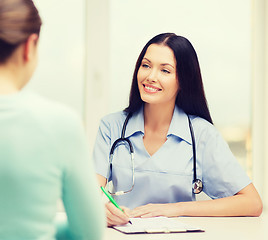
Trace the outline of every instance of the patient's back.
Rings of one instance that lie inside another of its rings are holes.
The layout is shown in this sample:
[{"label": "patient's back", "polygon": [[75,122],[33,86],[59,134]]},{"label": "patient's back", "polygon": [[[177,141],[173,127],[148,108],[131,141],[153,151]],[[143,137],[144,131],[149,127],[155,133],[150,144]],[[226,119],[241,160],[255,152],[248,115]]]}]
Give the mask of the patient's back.
[{"label": "patient's back", "polygon": [[[90,209],[79,202],[79,195],[85,195],[85,200],[91,201],[89,194],[83,192],[83,183],[89,192],[93,185],[92,193],[96,192],[95,186],[96,182],[92,177],[93,167],[87,162],[88,158],[82,125],[79,118],[71,110],[56,103],[48,101],[38,96],[24,92],[8,96],[0,96],[0,219],[0,239],[54,239],[56,229],[53,223],[57,209],[57,200],[62,197],[65,204],[66,212],[71,218],[80,213],[88,215],[93,214],[93,216],[80,216],[82,221],[83,217],[88,220],[88,225],[95,229],[96,240],[100,234],[100,224],[93,223],[93,217],[99,214]],[[98,208],[99,204],[96,195],[96,201],[93,193],[94,209]],[[83,234],[84,229],[77,229],[79,234]],[[82,228],[81,223],[77,223],[77,227]],[[91,237],[94,239],[94,230]]]}]

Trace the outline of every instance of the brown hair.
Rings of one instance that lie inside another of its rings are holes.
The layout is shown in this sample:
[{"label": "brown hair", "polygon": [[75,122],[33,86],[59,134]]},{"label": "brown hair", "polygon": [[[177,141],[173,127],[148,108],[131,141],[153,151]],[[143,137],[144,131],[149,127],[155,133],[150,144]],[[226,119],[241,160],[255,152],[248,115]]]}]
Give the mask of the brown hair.
[{"label": "brown hair", "polygon": [[39,35],[42,22],[38,12],[32,0],[0,0],[0,63],[4,63],[11,55],[18,46],[22,43],[26,41],[31,34],[35,33]]}]

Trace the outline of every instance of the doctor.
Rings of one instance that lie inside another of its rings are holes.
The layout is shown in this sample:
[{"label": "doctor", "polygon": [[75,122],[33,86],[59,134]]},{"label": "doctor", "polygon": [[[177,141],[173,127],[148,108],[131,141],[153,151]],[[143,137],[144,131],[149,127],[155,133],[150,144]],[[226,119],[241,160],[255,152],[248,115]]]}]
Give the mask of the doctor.
[{"label": "doctor", "polygon": [[[128,106],[124,111],[111,114],[101,120],[93,155],[100,185],[107,186],[107,179],[112,180],[113,186],[112,192],[116,201],[123,207],[125,214],[120,211],[111,203],[106,204],[107,226],[127,223],[128,217],[179,216],[259,216],[262,211],[262,202],[253,184],[236,160],[225,142],[213,125],[205,97],[198,59],[194,48],[186,38],[170,33],[164,33],[154,37],[144,47],[137,61],[134,73]],[[203,191],[214,200],[195,201],[195,193]],[[200,179],[200,185],[198,191],[192,188],[192,184],[195,179]],[[114,143],[113,156],[110,153],[113,143],[121,137],[128,139]],[[121,136],[123,125],[125,125],[124,136]],[[133,147],[133,163],[130,152]],[[127,123],[126,119],[130,112],[131,114]],[[193,164],[195,154],[197,164]]]}]

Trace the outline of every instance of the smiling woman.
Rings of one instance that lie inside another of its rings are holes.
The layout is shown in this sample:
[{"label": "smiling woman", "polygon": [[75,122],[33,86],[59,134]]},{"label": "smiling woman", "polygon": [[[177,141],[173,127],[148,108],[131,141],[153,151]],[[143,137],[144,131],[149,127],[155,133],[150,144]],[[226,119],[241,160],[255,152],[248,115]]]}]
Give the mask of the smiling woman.
[{"label": "smiling woman", "polygon": [[[87,65],[88,82],[86,111],[87,117],[86,124],[92,144],[95,138],[99,120],[103,116],[110,112],[118,111],[126,106],[128,99],[128,91],[130,87],[133,68],[140,50],[145,42],[152,36],[160,32],[172,31],[189,38],[194,45],[198,55],[210,110],[213,116],[213,122],[225,139],[239,162],[255,183],[260,174],[258,170],[254,175],[253,169],[262,169],[259,159],[265,159],[261,157],[255,157],[255,152],[259,153],[258,149],[259,143],[255,144],[252,138],[252,130],[257,128],[252,126],[252,96],[252,66],[252,57],[251,52],[252,37],[251,33],[259,28],[252,28],[252,14],[253,6],[251,0],[223,1],[206,0],[200,1],[166,0],[164,5],[161,0],[137,0],[133,1],[117,0],[104,0],[99,3],[94,1],[89,8],[88,35],[89,44],[88,54],[90,61]],[[253,149],[252,143],[258,148]],[[261,26],[257,21],[255,26]],[[259,12],[258,19],[262,16]],[[254,94],[260,97],[260,93]]]},{"label": "smiling woman", "polygon": [[[172,51],[170,48],[164,45],[153,44],[148,47],[147,51],[143,59],[137,75],[139,91],[143,101],[153,103],[151,104],[156,104],[161,102],[167,105],[169,101],[172,105],[175,101],[179,87],[178,84],[176,69],[176,60]],[[162,56],[160,62],[159,61],[159,56]]]},{"label": "smiling woman", "polygon": [[[185,38],[172,33],[163,33],[154,37],[144,46],[137,60],[133,76],[128,107],[123,111],[108,115],[101,120],[94,151],[94,159],[98,178],[101,186],[106,186],[108,181],[112,181],[115,192],[124,193],[115,196],[117,202],[122,205],[125,212],[128,216],[117,209],[110,203],[106,204],[107,225],[111,225],[127,223],[128,217],[179,216],[259,216],[262,211],[262,202],[252,182],[236,160],[225,142],[213,124],[207,104],[197,55],[191,43]],[[134,154],[130,155],[135,158],[134,167],[128,159],[129,145],[119,143],[117,149],[113,146],[119,141],[117,139],[132,143]],[[213,199],[201,202],[195,201],[195,194],[202,190]],[[132,176],[136,177],[134,187],[130,188]],[[108,154],[112,146],[112,156]]]}]

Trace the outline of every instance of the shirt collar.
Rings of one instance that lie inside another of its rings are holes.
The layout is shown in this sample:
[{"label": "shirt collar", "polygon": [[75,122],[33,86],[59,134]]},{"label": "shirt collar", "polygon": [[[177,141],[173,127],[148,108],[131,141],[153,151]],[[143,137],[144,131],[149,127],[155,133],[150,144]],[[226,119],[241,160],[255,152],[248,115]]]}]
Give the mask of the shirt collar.
[{"label": "shirt collar", "polygon": [[126,138],[129,137],[137,132],[140,132],[144,134],[144,120],[143,107],[140,107],[142,108],[131,116],[133,117],[130,118],[126,128],[125,136]]},{"label": "shirt collar", "polygon": [[[185,112],[179,108],[175,107],[173,115],[169,129],[167,136],[167,137],[173,135],[178,137],[186,141],[192,145],[192,141],[189,127],[188,118]],[[137,112],[130,118],[126,128],[125,137],[129,137],[134,134],[138,132],[140,132],[144,134],[144,118],[143,107],[141,107],[141,109]]]},{"label": "shirt collar", "polygon": [[190,131],[188,119],[187,114],[181,109],[177,107],[175,107],[173,115],[170,126],[168,132],[167,136],[173,135],[178,137],[186,141],[191,144],[192,144],[191,134]]}]

